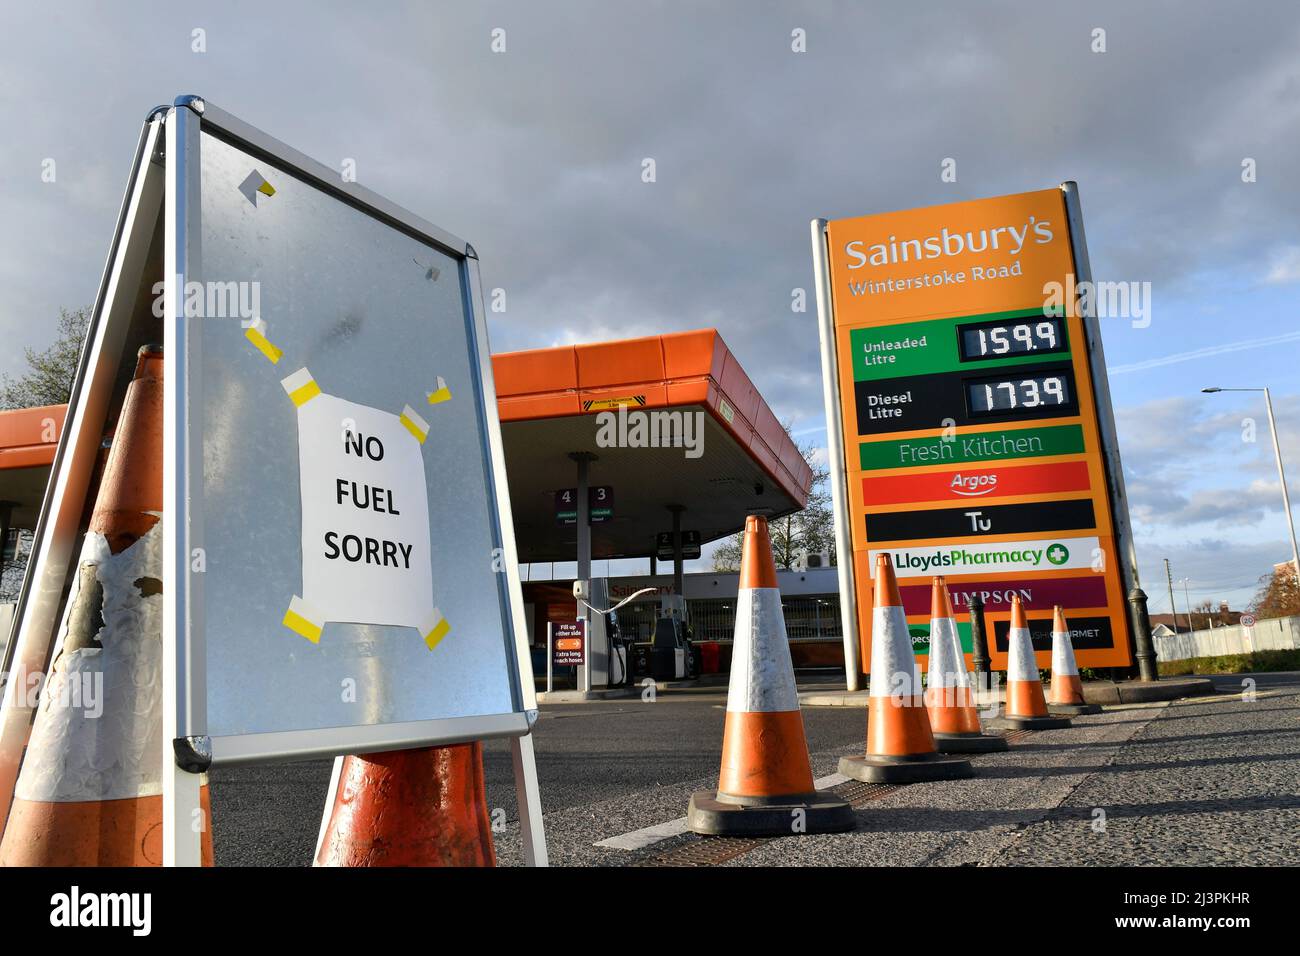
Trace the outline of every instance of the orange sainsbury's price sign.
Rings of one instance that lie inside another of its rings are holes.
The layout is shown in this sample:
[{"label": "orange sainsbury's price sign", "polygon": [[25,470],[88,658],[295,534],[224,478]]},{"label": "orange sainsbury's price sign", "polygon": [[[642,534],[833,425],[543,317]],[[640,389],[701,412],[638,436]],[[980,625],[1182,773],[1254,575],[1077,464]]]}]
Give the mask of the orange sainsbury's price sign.
[{"label": "orange sainsbury's price sign", "polygon": [[879,553],[892,556],[917,654],[928,653],[929,583],[934,574],[947,577],[966,653],[971,651],[967,609],[973,597],[982,599],[992,667],[1004,669],[1011,595],[1022,597],[1041,668],[1050,666],[1052,605],[1064,605],[1080,666],[1125,666],[1133,663],[1125,594],[1137,581],[1102,348],[1095,321],[1077,301],[1076,290],[1090,279],[1075,186],[1068,183],[1057,189],[813,224],[813,233],[848,671],[852,681],[870,659],[872,576]]}]

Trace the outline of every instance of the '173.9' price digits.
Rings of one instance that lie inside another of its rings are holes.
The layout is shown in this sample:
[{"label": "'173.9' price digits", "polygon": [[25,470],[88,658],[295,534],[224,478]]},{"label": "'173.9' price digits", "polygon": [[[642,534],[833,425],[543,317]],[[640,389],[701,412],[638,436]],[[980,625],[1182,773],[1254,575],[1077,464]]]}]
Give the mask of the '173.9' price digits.
[{"label": "'173.9' price digits", "polygon": [[967,388],[970,415],[994,415],[1016,410],[1042,409],[1069,405],[1071,400],[1070,386],[1065,373],[1052,373],[984,380],[968,383]]}]

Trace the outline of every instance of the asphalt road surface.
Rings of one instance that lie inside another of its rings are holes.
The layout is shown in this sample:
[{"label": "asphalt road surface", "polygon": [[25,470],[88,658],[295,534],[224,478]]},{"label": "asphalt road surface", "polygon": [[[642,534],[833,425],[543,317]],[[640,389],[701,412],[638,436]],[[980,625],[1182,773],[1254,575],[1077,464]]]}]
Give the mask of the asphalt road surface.
[{"label": "asphalt road surface", "polygon": [[[1076,718],[1071,728],[1021,736],[1006,753],[974,757],[976,776],[968,780],[901,787],[860,806],[854,832],[755,841],[716,865],[1186,865],[1299,864],[1300,819],[1300,674],[1250,675],[1254,690],[1239,677],[1216,677],[1217,696],[1108,709],[1104,714]],[[635,850],[595,845],[642,829],[681,822],[691,791],[716,786],[725,706],[725,686],[661,693],[653,703],[636,699],[544,707],[535,735],[539,778],[552,865],[626,865],[674,859],[711,843],[688,833],[615,840]],[[211,778],[216,856],[218,865],[307,865],[312,857],[330,774],[328,760],[216,771]],[[861,749],[866,717],[859,707],[804,708],[814,774],[848,797],[854,785],[834,776],[838,757]],[[513,780],[507,746],[492,742],[485,754],[488,805],[506,811],[495,845],[502,866],[521,863]]]}]

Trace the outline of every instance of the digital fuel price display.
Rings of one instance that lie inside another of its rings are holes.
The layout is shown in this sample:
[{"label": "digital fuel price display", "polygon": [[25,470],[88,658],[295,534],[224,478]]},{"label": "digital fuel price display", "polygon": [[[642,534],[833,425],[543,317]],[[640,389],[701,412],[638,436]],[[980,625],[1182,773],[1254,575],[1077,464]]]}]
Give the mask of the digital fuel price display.
[{"label": "digital fuel price display", "polygon": [[1009,601],[992,597],[1016,592],[1027,605],[1041,667],[1049,665],[1052,604],[1063,604],[1073,626],[1088,626],[1088,639],[1075,644],[1081,666],[1123,666],[1132,661],[1114,509],[1101,438],[1093,369],[1084,319],[1044,293],[1053,283],[1065,288],[1075,269],[1063,190],[1052,190],[820,223],[814,246],[830,294],[820,300],[822,331],[833,345],[835,388],[827,417],[842,438],[844,455],[835,517],[851,539],[858,663],[869,662],[874,558],[889,553],[897,570],[916,651],[925,654],[931,576],[944,573],[953,592],[984,594],[994,669],[1004,667]]},{"label": "digital fuel price display", "polygon": [[1060,416],[1074,413],[1077,404],[1072,400],[1071,371],[1066,367],[1056,372],[1025,375],[1004,375],[965,381],[968,412],[973,417],[986,417],[1021,411],[1027,413],[1026,417]]},{"label": "digital fuel price display", "polygon": [[[1078,415],[1073,366],[1067,361],[1020,364],[996,372],[989,363],[909,377],[854,382],[858,436],[880,436],[895,432],[942,426],[959,426]],[[926,335],[926,341],[947,342],[943,337]],[[957,361],[954,348],[952,358]]]},{"label": "digital fuel price display", "polygon": [[1054,317],[1042,317],[1016,322],[990,322],[963,324],[957,327],[960,344],[960,357],[962,361],[980,361],[1020,355],[1043,355],[1067,351],[1066,335],[1062,319]]}]

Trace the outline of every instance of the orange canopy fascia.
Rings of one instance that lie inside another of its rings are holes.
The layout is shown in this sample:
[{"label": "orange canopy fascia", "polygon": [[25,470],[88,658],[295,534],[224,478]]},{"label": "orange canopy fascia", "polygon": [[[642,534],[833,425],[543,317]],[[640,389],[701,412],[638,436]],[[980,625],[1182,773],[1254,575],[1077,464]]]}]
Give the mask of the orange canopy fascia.
[{"label": "orange canopy fascia", "polygon": [[0,411],[0,470],[45,466],[52,464],[67,410],[67,405],[52,405],[30,408]]},{"label": "orange canopy fascia", "polygon": [[[620,404],[651,409],[702,405],[785,491],[804,507],[811,487],[812,473],[801,453],[716,330],[708,329],[631,339],[497,354],[492,357],[501,422],[596,414]],[[58,405],[0,412],[0,470],[51,464],[68,406]]]},{"label": "orange canopy fascia", "polygon": [[623,340],[505,353],[492,356],[500,419],[506,422],[595,414],[622,404],[649,409],[701,405],[724,426],[742,448],[803,508],[813,483],[811,470],[802,454],[715,329],[708,329]]}]

